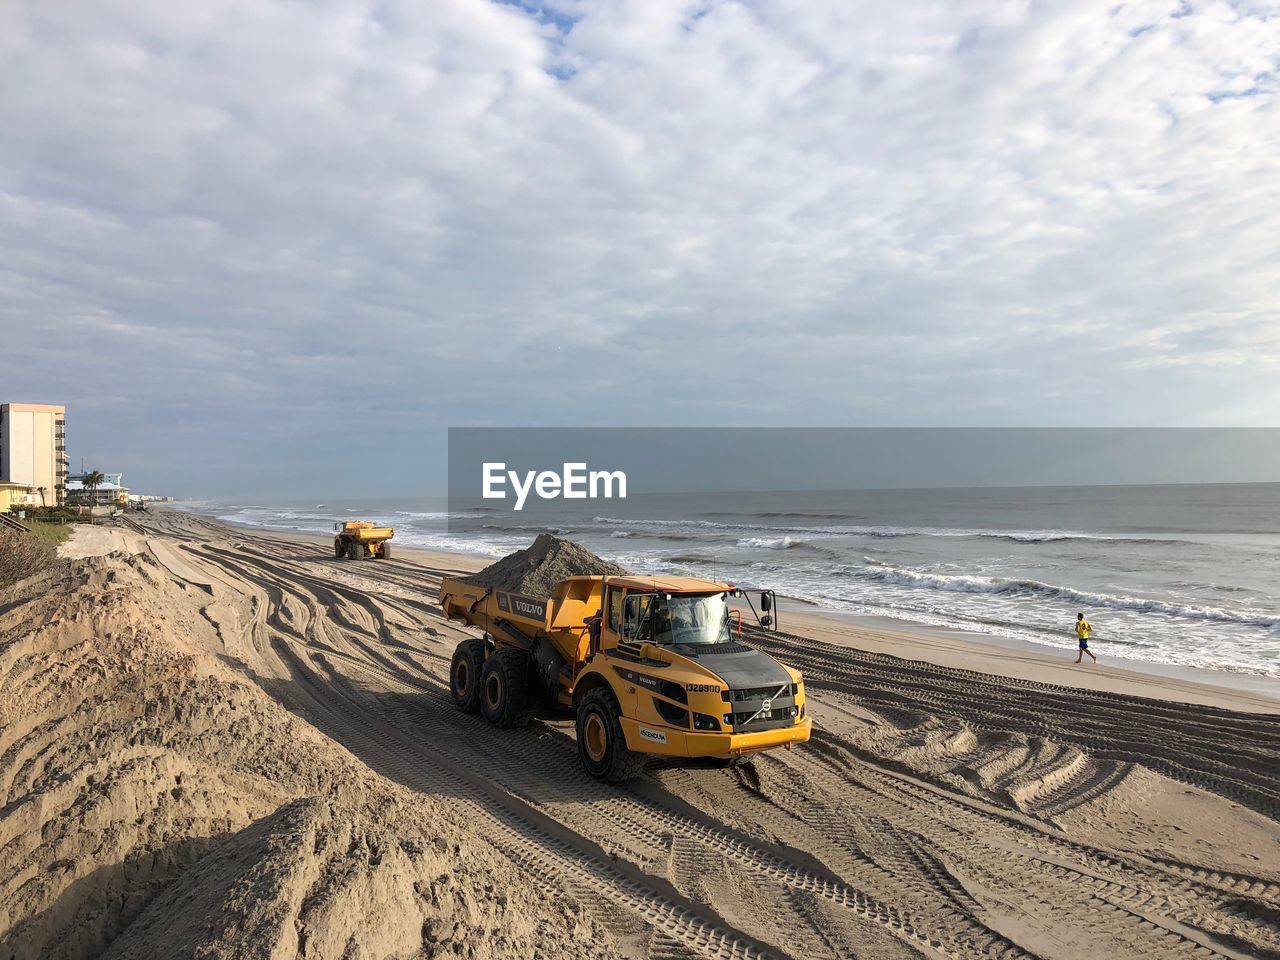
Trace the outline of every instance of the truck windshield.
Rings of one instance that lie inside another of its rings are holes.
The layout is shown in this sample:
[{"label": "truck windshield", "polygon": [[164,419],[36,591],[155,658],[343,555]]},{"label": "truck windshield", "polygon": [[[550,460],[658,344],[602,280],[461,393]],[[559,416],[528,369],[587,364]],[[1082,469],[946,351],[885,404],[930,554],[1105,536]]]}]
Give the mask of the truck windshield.
[{"label": "truck windshield", "polygon": [[727,642],[730,638],[727,603],[724,593],[702,595],[677,594],[673,595],[658,595],[653,598],[653,610],[641,613],[637,639],[658,644],[705,644]]}]

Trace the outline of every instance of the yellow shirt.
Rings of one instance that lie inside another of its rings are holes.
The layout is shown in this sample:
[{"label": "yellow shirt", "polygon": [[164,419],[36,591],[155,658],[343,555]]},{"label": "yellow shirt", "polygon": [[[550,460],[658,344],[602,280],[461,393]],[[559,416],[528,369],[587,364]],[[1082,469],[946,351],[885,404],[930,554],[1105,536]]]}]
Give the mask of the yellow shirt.
[{"label": "yellow shirt", "polygon": [[1086,620],[1081,619],[1077,621],[1076,628],[1078,637],[1084,639],[1089,639],[1091,632],[1091,624]]}]

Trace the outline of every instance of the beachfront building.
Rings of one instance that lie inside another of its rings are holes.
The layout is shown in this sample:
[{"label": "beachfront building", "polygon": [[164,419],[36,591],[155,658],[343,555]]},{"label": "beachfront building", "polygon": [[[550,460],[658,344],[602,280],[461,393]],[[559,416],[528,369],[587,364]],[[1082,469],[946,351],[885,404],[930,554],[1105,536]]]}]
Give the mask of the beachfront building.
[{"label": "beachfront building", "polygon": [[7,403],[0,405],[0,482],[27,486],[36,496],[36,501],[52,506],[64,504],[68,471],[65,431],[65,407],[61,405]]},{"label": "beachfront building", "polygon": [[0,481],[0,514],[8,513],[14,510],[28,509],[40,505],[39,496],[28,485]]},{"label": "beachfront building", "polygon": [[123,485],[122,473],[103,473],[104,480],[93,491],[91,505],[89,491],[85,488],[84,480],[87,474],[77,474],[69,476],[66,486],[66,502],[71,505],[114,506],[126,506],[129,499],[129,489]]}]

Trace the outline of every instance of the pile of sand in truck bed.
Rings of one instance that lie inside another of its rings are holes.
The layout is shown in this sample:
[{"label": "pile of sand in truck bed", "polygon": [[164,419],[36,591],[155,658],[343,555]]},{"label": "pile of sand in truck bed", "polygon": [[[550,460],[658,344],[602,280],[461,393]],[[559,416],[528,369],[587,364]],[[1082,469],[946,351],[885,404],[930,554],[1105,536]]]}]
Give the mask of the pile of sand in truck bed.
[{"label": "pile of sand in truck bed", "polygon": [[579,544],[543,532],[527,549],[510,554],[467,578],[466,582],[507,592],[539,597],[549,597],[559,581],[572,576],[622,575],[628,573],[625,568],[605,560]]}]

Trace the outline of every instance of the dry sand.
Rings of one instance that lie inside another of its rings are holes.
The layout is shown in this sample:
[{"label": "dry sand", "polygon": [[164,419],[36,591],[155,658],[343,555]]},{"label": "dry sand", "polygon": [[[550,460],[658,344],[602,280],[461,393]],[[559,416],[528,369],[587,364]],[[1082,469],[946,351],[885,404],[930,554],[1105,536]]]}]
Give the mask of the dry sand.
[{"label": "dry sand", "polygon": [[570,722],[558,718],[506,733],[453,710],[446,685],[449,655],[466,630],[443,620],[434,598],[441,575],[475,572],[485,561],[401,550],[391,561],[335,562],[324,539],[237,529],[180,514],[154,513],[129,529],[83,531],[54,578],[0,593],[0,958],[269,957],[1016,957],[1280,956],[1280,719],[1223,708],[1224,691],[1167,684],[1090,690],[1049,684],[1028,661],[1012,664],[1013,677],[925,662],[932,642],[783,614],[785,624],[811,635],[751,633],[746,639],[805,671],[815,720],[814,741],[735,770],[656,764],[641,780],[618,789],[595,784],[577,766]]}]

